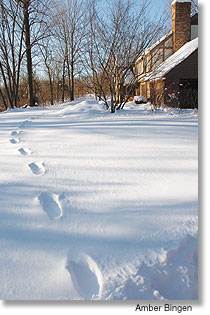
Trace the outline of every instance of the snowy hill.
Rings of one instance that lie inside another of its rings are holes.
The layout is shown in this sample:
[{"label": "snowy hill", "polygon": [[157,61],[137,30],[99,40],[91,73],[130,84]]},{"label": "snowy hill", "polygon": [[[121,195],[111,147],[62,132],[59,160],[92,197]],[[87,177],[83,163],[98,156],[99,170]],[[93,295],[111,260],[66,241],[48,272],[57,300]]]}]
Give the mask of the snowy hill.
[{"label": "snowy hill", "polygon": [[0,163],[0,292],[1,299],[12,300],[22,299],[39,300],[118,299],[144,300],[175,299],[197,299],[197,197],[197,166],[198,116],[191,110],[158,110],[153,112],[148,105],[127,104],[124,110],[111,114],[105,110],[103,104],[90,97],[85,99],[48,108],[35,108],[11,110],[0,114],[0,146],[1,150]]}]

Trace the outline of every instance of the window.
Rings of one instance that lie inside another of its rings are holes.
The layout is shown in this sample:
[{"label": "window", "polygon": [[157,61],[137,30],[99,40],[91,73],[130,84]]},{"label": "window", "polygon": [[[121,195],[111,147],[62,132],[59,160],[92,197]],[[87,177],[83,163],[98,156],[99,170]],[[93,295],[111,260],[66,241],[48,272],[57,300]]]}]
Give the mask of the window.
[{"label": "window", "polygon": [[198,25],[191,25],[191,40],[192,40],[198,37]]},{"label": "window", "polygon": [[143,60],[144,66],[144,72],[148,71],[147,70],[147,58],[145,56]]},{"label": "window", "polygon": [[143,72],[143,61],[142,60],[138,63],[137,68],[137,72],[138,74],[142,74]]},{"label": "window", "polygon": [[156,69],[163,61],[163,50],[164,49],[160,48],[158,49],[157,49],[153,52],[152,57],[152,70]]}]

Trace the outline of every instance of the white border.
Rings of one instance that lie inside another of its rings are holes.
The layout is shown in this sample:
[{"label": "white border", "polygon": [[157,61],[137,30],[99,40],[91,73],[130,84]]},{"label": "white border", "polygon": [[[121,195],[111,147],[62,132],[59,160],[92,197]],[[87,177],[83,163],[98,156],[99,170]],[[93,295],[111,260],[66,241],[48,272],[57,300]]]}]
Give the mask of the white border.
[{"label": "white border", "polygon": [[[209,47],[207,46],[209,41],[209,36],[208,32],[210,27],[209,22],[210,0],[200,0],[199,2],[202,19],[200,17],[200,31],[203,34],[199,34],[200,74],[201,77],[200,82],[200,100],[199,104],[200,108],[199,112],[200,120],[200,142],[199,147],[200,163],[200,177],[199,181],[200,187],[200,208],[199,212],[200,218],[200,249],[199,262],[201,274],[200,293],[200,302],[186,302],[180,304],[185,305],[193,305],[193,310],[190,314],[205,315],[209,313],[210,307],[209,287],[210,277],[210,261],[209,257],[210,229],[210,218],[209,220],[210,206],[209,198],[210,194],[210,182],[209,178],[210,170],[210,150],[209,146],[210,142],[210,91],[209,82],[210,68]],[[84,314],[95,314],[99,315],[108,314],[117,314],[121,315],[128,314],[142,314],[135,311],[136,301],[124,302],[126,301],[108,303],[92,302],[69,302],[59,303],[37,302],[32,303],[28,302],[22,303],[14,302],[14,304],[10,304],[0,301],[0,313],[4,315],[30,315],[46,315],[44,314],[57,315]],[[160,312],[142,312],[149,314],[157,314]],[[149,304],[147,302],[142,301],[142,304]],[[172,314],[178,314],[173,312]]]}]

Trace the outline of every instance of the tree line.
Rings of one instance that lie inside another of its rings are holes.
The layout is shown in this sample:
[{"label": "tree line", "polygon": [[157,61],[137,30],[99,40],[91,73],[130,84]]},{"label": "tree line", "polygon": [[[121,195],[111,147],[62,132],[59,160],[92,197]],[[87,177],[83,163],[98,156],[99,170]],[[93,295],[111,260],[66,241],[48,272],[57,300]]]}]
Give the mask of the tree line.
[{"label": "tree line", "polygon": [[114,0],[105,2],[94,0],[0,0],[0,105],[2,110],[27,105],[32,106],[48,104],[53,104],[67,100],[73,101],[76,96],[88,93],[93,93],[95,97],[103,101],[107,109],[110,108],[112,112],[124,106],[128,96],[122,93],[127,76],[134,75],[133,70],[136,61],[145,49],[164,32],[165,21],[163,15],[159,18],[152,17],[149,1],[145,0]]}]

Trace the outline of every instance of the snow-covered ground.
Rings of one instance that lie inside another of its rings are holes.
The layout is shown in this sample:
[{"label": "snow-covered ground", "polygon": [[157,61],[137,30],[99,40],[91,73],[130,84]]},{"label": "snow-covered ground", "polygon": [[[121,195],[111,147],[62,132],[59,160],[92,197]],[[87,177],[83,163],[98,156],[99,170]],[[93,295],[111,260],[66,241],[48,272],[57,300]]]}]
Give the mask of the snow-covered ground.
[{"label": "snow-covered ground", "polygon": [[180,299],[197,299],[197,246],[198,212],[197,207],[198,189],[197,184],[198,178],[198,120],[197,113],[192,110],[181,111],[164,109],[153,112],[148,105],[127,104],[124,110],[111,114],[105,110],[102,104],[90,97],[85,99],[48,108],[33,108],[10,110],[0,114],[0,280],[0,298],[5,300],[28,299],[32,300],[119,299],[139,300]]}]

